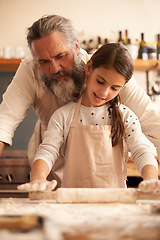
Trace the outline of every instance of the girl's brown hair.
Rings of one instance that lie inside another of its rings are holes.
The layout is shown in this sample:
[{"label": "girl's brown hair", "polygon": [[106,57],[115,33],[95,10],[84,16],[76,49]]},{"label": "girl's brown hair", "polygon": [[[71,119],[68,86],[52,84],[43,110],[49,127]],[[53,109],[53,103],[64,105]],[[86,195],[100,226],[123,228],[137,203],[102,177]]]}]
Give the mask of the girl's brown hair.
[{"label": "girl's brown hair", "polygon": [[[131,77],[132,77],[134,69],[133,61],[130,54],[127,49],[126,47],[121,44],[117,43],[110,43],[104,45],[95,52],[91,58],[92,62],[92,67],[93,69],[98,68],[102,66],[108,69],[113,69],[113,68],[125,78],[126,82],[128,82]],[[124,127],[119,111],[120,95],[119,97],[119,93],[116,97],[109,102],[111,105],[111,115],[112,123],[111,132],[112,144],[113,146],[117,145],[122,138],[124,138]]]}]

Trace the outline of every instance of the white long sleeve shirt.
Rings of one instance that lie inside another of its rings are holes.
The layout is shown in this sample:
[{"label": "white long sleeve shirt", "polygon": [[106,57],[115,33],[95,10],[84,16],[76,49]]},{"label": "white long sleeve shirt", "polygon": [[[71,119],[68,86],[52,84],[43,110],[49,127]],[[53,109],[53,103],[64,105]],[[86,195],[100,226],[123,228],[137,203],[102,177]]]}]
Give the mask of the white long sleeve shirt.
[{"label": "white long sleeve shirt", "polygon": [[[50,169],[50,171],[59,155],[59,150],[61,147],[61,154],[65,157],[65,147],[68,134],[73,117],[74,112],[76,104],[72,102],[65,105],[54,112],[49,122],[47,131],[44,134],[44,138],[43,142],[40,146],[34,160],[35,161],[38,159],[42,159],[46,161]],[[141,175],[142,168],[147,165],[154,165],[158,170],[158,165],[153,153],[148,143],[147,139],[141,130],[141,126],[137,117],[130,109],[125,106],[121,104],[119,108],[120,113],[124,124],[125,132],[125,138],[127,145],[128,149],[130,152],[133,160],[138,170]],[[78,121],[78,124],[87,125],[111,125],[111,116],[108,109],[109,105],[106,104],[100,107],[88,107],[81,105]]]},{"label": "white long sleeve shirt", "polygon": [[[24,118],[30,106],[32,105],[41,123],[41,133],[42,139],[38,141],[43,141],[43,133],[47,128],[48,122],[50,118],[54,111],[60,107],[60,104],[53,94],[47,88],[41,79],[40,68],[38,64],[31,56],[27,56],[21,63],[11,83],[8,87],[6,91],[3,96],[3,100],[0,106],[0,140],[12,146],[12,139],[14,135],[14,132],[19,124]],[[158,152],[160,144],[159,140],[160,132],[160,126],[158,116],[150,99],[145,92],[139,85],[133,76],[132,78],[123,88],[120,93],[121,97],[122,103],[129,107],[138,117],[140,121],[142,128],[143,132],[147,137],[156,147]],[[89,59],[88,55],[83,49],[81,51],[82,60],[86,63]]]}]

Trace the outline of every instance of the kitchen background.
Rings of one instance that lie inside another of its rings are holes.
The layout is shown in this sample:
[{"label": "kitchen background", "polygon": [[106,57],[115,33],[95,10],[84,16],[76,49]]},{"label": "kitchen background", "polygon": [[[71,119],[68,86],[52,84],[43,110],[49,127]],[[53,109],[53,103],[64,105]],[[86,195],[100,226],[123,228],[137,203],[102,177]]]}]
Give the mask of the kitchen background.
[{"label": "kitchen background", "polygon": [[[75,0],[14,0],[0,0],[0,31],[1,35],[0,40],[0,57],[3,57],[4,52],[3,51],[5,47],[10,46],[12,51],[12,57],[16,57],[16,50],[23,49],[26,55],[28,51],[26,40],[26,30],[37,19],[46,14],[57,14],[71,19],[79,35],[81,42],[93,39],[93,45],[97,47],[97,39],[99,35],[104,42],[105,37],[110,41],[117,41],[119,36],[117,32],[122,31],[122,38],[125,38],[125,30],[128,29],[128,35],[131,40],[131,44],[138,44],[140,40],[142,31],[144,34],[145,41],[154,45],[157,40],[157,34],[160,33],[160,13],[159,15],[160,4],[160,0],[123,0],[119,1],[115,0],[109,1],[111,0],[83,0],[79,1]],[[27,149],[27,145],[37,119],[31,107],[26,118],[17,129],[11,149]],[[15,73],[13,72],[0,72],[0,103],[2,100],[2,95],[6,88],[12,79]],[[146,73],[144,72],[135,71],[134,76],[141,86],[146,90]],[[158,112],[160,109],[160,97],[157,95],[153,95],[152,100]],[[152,86],[157,77],[155,72],[149,72],[149,78]]]}]

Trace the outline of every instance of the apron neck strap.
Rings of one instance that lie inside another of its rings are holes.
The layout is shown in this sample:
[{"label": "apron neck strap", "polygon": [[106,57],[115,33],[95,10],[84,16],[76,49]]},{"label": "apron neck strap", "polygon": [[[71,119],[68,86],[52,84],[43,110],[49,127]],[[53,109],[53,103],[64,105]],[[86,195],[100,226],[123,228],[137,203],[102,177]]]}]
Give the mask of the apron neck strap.
[{"label": "apron neck strap", "polygon": [[78,118],[81,104],[82,98],[82,96],[81,96],[76,104],[76,105],[73,118],[72,123],[77,123],[78,122]]}]

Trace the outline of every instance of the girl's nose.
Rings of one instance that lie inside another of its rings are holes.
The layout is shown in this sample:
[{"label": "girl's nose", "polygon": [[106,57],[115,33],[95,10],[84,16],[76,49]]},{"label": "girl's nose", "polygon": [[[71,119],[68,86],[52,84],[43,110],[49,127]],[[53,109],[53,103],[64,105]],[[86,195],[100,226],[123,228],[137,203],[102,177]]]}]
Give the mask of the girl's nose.
[{"label": "girl's nose", "polygon": [[109,87],[107,87],[103,89],[103,93],[105,97],[107,97],[109,93],[110,90]]}]

